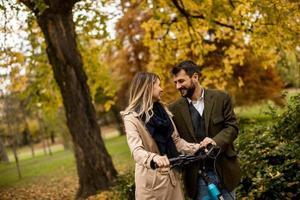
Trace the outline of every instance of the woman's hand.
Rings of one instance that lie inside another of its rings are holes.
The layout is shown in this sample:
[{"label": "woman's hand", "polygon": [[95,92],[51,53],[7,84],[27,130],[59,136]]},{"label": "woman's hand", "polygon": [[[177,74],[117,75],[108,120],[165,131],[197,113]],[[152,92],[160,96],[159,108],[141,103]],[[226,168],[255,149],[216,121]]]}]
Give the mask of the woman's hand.
[{"label": "woman's hand", "polygon": [[170,166],[170,163],[168,158],[166,157],[168,156],[163,156],[157,155],[153,157],[153,162],[155,162],[159,168],[165,168]]}]

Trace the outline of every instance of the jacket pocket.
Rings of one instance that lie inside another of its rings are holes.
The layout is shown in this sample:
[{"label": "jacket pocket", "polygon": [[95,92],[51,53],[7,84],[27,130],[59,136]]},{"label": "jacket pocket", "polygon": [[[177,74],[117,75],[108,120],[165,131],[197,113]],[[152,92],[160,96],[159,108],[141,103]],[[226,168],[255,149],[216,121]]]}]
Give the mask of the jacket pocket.
[{"label": "jacket pocket", "polygon": [[224,121],[224,117],[222,116],[215,116],[217,117],[213,117],[212,120],[214,124],[217,124]]},{"label": "jacket pocket", "polygon": [[157,170],[148,169],[146,170],[147,172],[143,178],[145,178],[145,188],[148,189],[152,190],[154,186],[156,180],[156,176]]},{"label": "jacket pocket", "polygon": [[[171,171],[165,172],[161,172],[157,170],[156,171],[156,175],[154,179],[153,186],[153,190],[160,191],[166,191],[166,188],[167,190],[169,184],[172,184],[170,175]],[[173,178],[175,178],[174,176]]]}]

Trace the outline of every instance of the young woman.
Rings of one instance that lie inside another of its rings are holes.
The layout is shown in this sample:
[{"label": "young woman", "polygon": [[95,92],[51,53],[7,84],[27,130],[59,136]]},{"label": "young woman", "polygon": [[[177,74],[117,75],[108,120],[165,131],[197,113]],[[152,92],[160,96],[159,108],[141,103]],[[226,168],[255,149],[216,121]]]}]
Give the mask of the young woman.
[{"label": "young woman", "polygon": [[[159,77],[155,74],[146,72],[138,72],[131,82],[129,104],[127,108],[121,113],[123,117],[128,144],[135,162],[135,182],[136,188],[135,195],[137,200],[145,200],[149,199],[162,200],[182,200],[184,199],[181,187],[179,172],[175,169],[169,169],[169,158],[178,156],[180,151],[186,154],[193,154],[199,149],[200,144],[187,143],[186,141],[180,138],[171,118],[171,114],[165,106],[160,102],[162,90]],[[155,164],[159,167],[153,170]]]}]

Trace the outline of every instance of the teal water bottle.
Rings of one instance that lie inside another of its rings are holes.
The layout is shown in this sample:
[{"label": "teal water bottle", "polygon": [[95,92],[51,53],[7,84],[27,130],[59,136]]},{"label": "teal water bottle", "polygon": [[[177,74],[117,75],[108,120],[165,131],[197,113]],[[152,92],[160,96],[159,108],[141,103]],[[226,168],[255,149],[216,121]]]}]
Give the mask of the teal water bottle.
[{"label": "teal water bottle", "polygon": [[221,193],[220,192],[215,184],[211,183],[209,183],[208,186],[208,191],[212,199],[213,200],[225,200]]}]

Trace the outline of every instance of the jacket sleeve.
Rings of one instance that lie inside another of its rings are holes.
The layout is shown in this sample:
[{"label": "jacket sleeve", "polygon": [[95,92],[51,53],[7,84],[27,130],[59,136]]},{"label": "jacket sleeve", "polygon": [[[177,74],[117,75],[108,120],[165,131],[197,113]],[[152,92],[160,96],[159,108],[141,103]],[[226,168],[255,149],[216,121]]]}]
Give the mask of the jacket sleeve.
[{"label": "jacket sleeve", "polygon": [[223,110],[224,124],[224,128],[217,134],[212,138],[217,144],[219,146],[220,146],[222,151],[224,151],[227,149],[228,145],[232,145],[233,141],[237,138],[238,132],[237,120],[233,110],[232,102],[230,96],[226,94],[223,104]]},{"label": "jacket sleeve", "polygon": [[124,121],[125,130],[127,138],[127,142],[134,160],[138,164],[148,168],[152,168],[150,166],[151,161],[156,154],[145,150],[144,146],[143,145],[142,140],[139,133],[135,123],[132,121],[125,118]]},{"label": "jacket sleeve", "polygon": [[174,131],[172,135],[173,140],[179,153],[189,154],[189,155],[193,154],[200,148],[200,144],[194,143],[190,143],[181,138],[180,137],[177,130],[175,125],[174,124],[172,120],[172,122],[174,127]]}]

